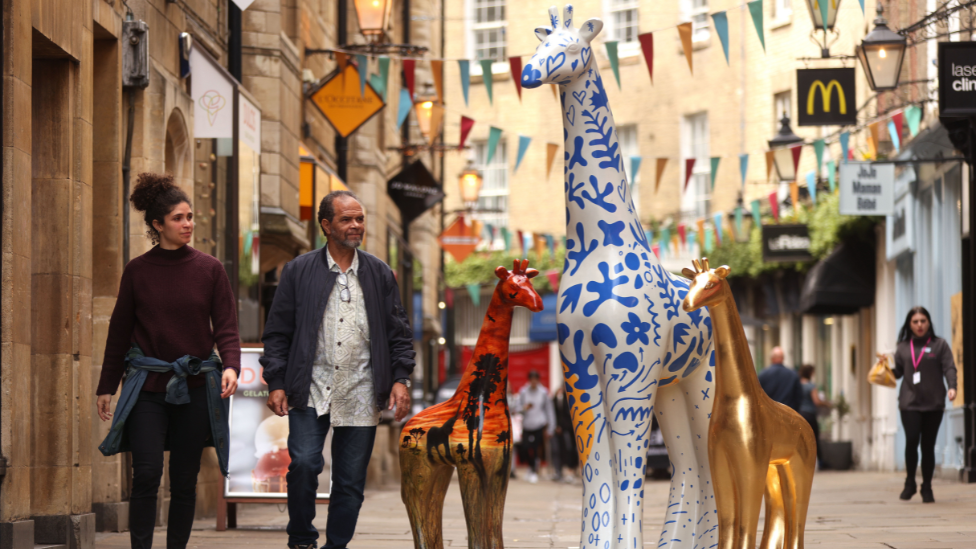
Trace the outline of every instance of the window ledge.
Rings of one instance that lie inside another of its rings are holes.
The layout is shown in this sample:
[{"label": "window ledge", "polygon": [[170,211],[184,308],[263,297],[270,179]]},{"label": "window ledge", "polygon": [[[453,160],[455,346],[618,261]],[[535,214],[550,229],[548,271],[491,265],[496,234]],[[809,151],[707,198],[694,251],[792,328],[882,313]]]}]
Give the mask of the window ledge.
[{"label": "window ledge", "polygon": [[770,21],[770,29],[775,30],[791,25],[792,21],[792,13],[791,13],[778,17]]},{"label": "window ledge", "polygon": [[641,54],[641,49],[639,41],[632,41],[630,42],[623,42],[618,45],[618,58],[620,59],[637,56]]},{"label": "window ledge", "polygon": [[[510,66],[508,61],[497,61],[492,63],[492,75],[505,74],[510,74]],[[470,77],[483,77],[483,72],[482,67],[479,61],[472,61],[470,64]]]}]

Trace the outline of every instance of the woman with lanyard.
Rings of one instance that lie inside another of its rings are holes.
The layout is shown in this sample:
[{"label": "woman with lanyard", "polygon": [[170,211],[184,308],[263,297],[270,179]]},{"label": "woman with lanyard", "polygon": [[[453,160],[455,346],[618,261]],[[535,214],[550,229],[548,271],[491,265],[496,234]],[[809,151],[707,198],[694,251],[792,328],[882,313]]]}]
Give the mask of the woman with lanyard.
[{"label": "woman with lanyard", "polygon": [[[170,500],[166,546],[170,549],[184,549],[188,542],[195,513],[196,483],[204,446],[214,446],[222,474],[227,475],[228,441],[227,400],[236,390],[241,358],[234,294],[221,261],[189,246],[194,228],[193,214],[188,196],[174,183],[172,176],[142,173],[129,200],[144,214],[148,235],[155,247],[126,265],[121,278],[119,293],[109,326],[101,375],[97,390],[97,412],[102,421],[114,420],[108,435],[99,448],[104,455],[132,451],[132,486],[129,511],[130,540],[132,549],[151,549],[157,513],[157,498],[163,467],[164,450],[170,450],[169,469]],[[124,374],[125,378],[114,414],[110,412],[111,401]]]},{"label": "woman with lanyard", "polygon": [[922,481],[921,492],[923,503],[935,502],[931,484],[935,463],[934,450],[937,436],[944,412],[946,398],[953,400],[956,394],[957,375],[950,347],[945,340],[935,335],[929,313],[923,306],[911,308],[899,333],[894,372],[896,379],[904,376],[899,393],[899,406],[906,437],[905,455],[907,478],[900,499],[909,501],[916,491],[915,475],[918,462],[918,447],[921,440],[922,458]]}]

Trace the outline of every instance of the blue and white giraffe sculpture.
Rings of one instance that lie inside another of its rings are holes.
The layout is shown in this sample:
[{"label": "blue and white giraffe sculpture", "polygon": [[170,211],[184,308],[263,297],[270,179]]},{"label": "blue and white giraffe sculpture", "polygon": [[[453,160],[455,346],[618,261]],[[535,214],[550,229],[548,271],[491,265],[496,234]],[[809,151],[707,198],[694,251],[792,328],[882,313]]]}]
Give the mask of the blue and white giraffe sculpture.
[{"label": "blue and white giraffe sculpture", "polygon": [[651,413],[657,414],[672,465],[670,498],[658,547],[693,549],[713,547],[717,542],[715,503],[710,477],[707,443],[714,373],[711,320],[704,309],[686,314],[680,305],[688,290],[688,282],[665,271],[652,252],[634,207],[618,145],[618,138],[603,82],[594,59],[592,41],[604,26],[599,19],[587,19],[578,30],[572,26],[573,7],[566,6],[561,23],[556,6],[549,9],[549,25],[534,30],[541,44],[523,70],[521,80],[523,88],[536,88],[546,83],[559,85],[565,140],[565,187],[567,222],[567,257],[559,288],[557,323],[565,379],[584,476],[581,549],[643,549],[642,504]]}]

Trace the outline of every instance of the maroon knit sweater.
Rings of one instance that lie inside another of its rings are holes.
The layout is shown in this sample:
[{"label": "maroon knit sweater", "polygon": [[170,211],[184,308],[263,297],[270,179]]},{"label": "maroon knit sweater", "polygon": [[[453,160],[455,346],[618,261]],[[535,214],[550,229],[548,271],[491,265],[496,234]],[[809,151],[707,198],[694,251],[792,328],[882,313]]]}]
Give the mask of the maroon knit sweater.
[{"label": "maroon knit sweater", "polygon": [[[240,372],[240,345],[234,296],[227,276],[220,260],[186,245],[176,250],[165,250],[158,246],[129,262],[123,272],[117,301],[110,322],[103,365],[96,395],[115,394],[125,369],[124,357],[133,342],[139,345],[146,356],[172,362],[186,354],[207,360],[216,345],[225,369],[230,368]],[[167,383],[174,373],[149,372],[142,391],[165,392]],[[203,385],[204,375],[187,377],[189,389]]]}]

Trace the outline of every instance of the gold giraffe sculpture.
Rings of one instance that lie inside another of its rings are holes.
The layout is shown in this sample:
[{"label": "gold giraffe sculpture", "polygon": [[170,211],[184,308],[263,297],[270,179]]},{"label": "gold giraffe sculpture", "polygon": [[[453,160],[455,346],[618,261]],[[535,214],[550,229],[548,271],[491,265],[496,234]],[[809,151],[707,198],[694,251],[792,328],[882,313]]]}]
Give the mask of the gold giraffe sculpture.
[{"label": "gold giraffe sculpture", "polygon": [[802,549],[806,517],[816,463],[816,444],[812,429],[797,412],[769,398],[759,384],[751,354],[729,284],[725,279],[730,271],[726,265],[710,270],[707,258],[693,261],[695,270],[684,268],[681,273],[693,281],[683,303],[684,310],[688,312],[708,306],[714,330],[716,383],[713,407],[709,425],[708,453],[718,516],[719,549],[752,549],[756,547],[756,538],[761,502],[765,493],[766,517],[760,549]]}]

